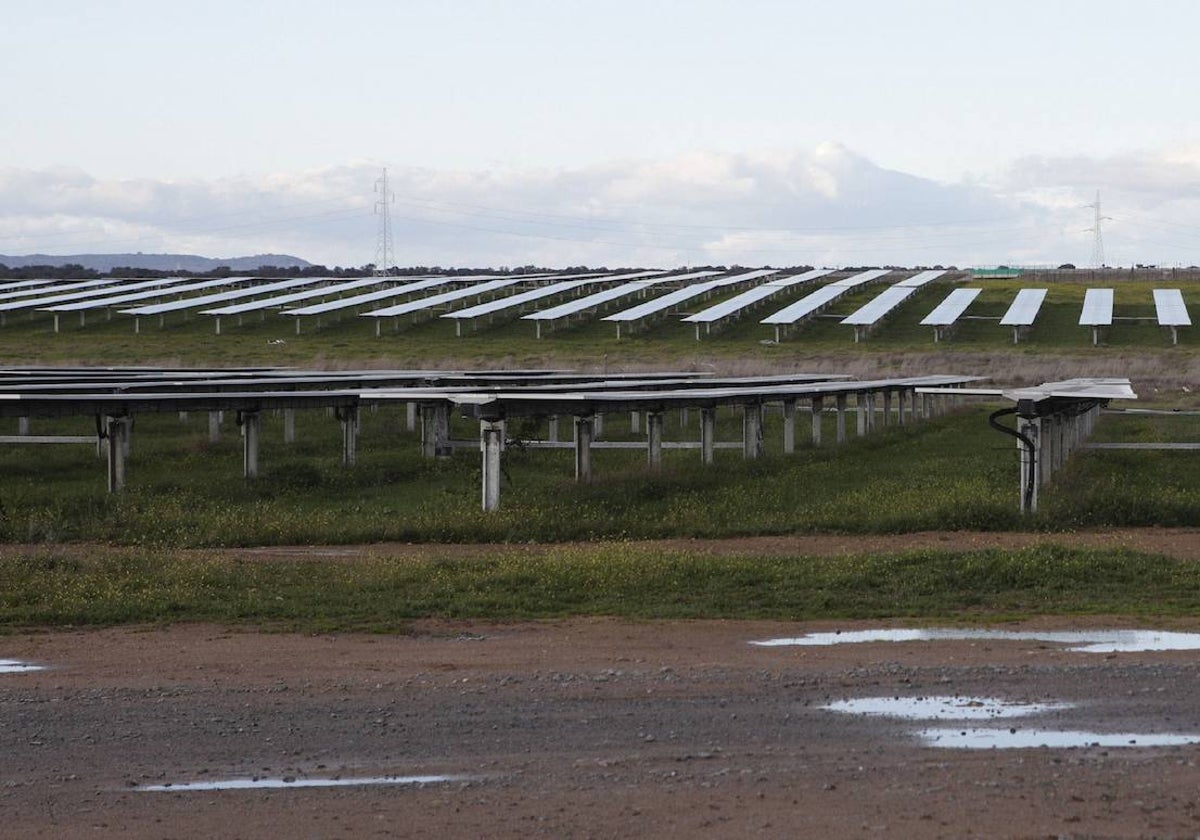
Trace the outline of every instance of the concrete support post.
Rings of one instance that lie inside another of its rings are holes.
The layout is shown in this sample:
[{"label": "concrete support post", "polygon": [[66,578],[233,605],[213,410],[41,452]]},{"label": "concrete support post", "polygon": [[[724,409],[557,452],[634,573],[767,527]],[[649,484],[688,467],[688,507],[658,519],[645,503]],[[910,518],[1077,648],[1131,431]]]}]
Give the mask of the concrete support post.
[{"label": "concrete support post", "polygon": [[355,465],[357,452],[357,439],[359,428],[359,409],[355,407],[347,407],[341,411],[340,416],[342,435],[342,466],[351,467]]},{"label": "concrete support post", "polygon": [[594,431],[593,424],[595,418],[591,415],[575,417],[574,423],[575,441],[575,473],[576,481],[585,483],[590,481],[592,477],[591,445]]},{"label": "concrete support post", "polygon": [[892,416],[893,402],[891,390],[885,389],[883,392],[883,405],[882,409],[883,413],[882,421],[885,428],[891,425]]},{"label": "concrete support post", "polygon": [[504,422],[480,421],[482,465],[482,510],[487,511],[494,511],[500,508],[501,453],[504,436]]},{"label": "concrete support post", "polygon": [[18,435],[25,436],[30,435],[30,418],[26,416],[18,418]]},{"label": "concrete support post", "polygon": [[415,432],[416,428],[417,410],[417,404],[414,402],[406,402],[406,430],[409,432]]},{"label": "concrete support post", "polygon": [[823,398],[820,396],[814,396],[811,400],[810,405],[811,415],[811,437],[813,446],[820,446],[821,442],[823,421]]},{"label": "concrete support post", "polygon": [[857,435],[861,437],[867,433],[867,414],[868,406],[866,394],[858,393],[856,396],[856,405]]},{"label": "concrete support post", "polygon": [[866,397],[867,411],[867,432],[870,433],[875,431],[877,427],[877,401],[875,392],[872,391],[867,393]]},{"label": "concrete support post", "polygon": [[558,415],[550,415],[548,422],[548,436],[550,441],[555,442],[559,441],[559,419]]},{"label": "concrete support post", "polygon": [[602,437],[604,424],[604,414],[599,413],[594,415],[593,434],[593,439],[598,440]]},{"label": "concrete support post", "polygon": [[764,452],[762,406],[758,404],[748,405],[743,408],[743,454],[745,459],[755,459],[761,457]]},{"label": "concrete support post", "polygon": [[686,406],[679,409],[679,420],[681,428],[686,428],[689,423],[689,410]]},{"label": "concrete support post", "polygon": [[847,436],[846,424],[847,402],[847,395],[843,393],[836,394],[836,439],[839,444],[845,443]]},{"label": "concrete support post", "polygon": [[783,406],[783,450],[785,454],[793,454],[795,450],[795,431],[796,403],[795,399],[789,399],[784,401]]},{"label": "concrete support post", "polygon": [[661,469],[662,463],[664,414],[656,411],[646,413],[648,446],[647,455],[649,467],[653,470]]},{"label": "concrete support post", "polygon": [[707,464],[714,464],[715,443],[716,413],[716,408],[701,408],[700,413],[701,418],[700,429],[700,435],[702,463]]},{"label": "concrete support post", "polygon": [[214,444],[219,442],[221,437],[221,413],[217,411],[210,411],[208,414],[208,436],[209,442]]},{"label": "concrete support post", "polygon": [[906,389],[900,389],[897,393],[897,423],[902,426],[907,423],[906,411],[910,396],[910,392]]},{"label": "concrete support post", "polygon": [[256,411],[247,411],[242,414],[242,418],[244,437],[244,478],[253,479],[258,477],[258,464],[260,429],[260,414]]},{"label": "concrete support post", "polygon": [[283,411],[283,439],[285,444],[290,444],[294,443],[296,439],[295,420],[295,409],[285,408]]},{"label": "concrete support post", "polygon": [[113,493],[119,493],[124,490],[126,483],[126,472],[125,449],[123,438],[127,427],[124,422],[124,418],[109,416],[105,418],[105,429],[107,440],[107,449],[108,467],[107,476],[108,492]]},{"label": "concrete support post", "polygon": [[422,424],[422,450],[424,457],[449,457],[452,453],[449,435],[449,414],[446,405],[440,403],[422,405],[420,409]]},{"label": "concrete support post", "polygon": [[637,411],[631,411],[630,416],[630,430],[632,434],[636,434],[640,432],[640,427],[641,413]]}]

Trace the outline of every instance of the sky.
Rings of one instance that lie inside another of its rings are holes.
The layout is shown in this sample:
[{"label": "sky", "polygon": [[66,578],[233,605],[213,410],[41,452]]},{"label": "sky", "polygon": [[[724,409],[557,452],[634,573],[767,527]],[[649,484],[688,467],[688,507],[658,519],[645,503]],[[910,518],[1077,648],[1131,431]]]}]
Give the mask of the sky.
[{"label": "sky", "polygon": [[1200,118],[1191,98],[1200,72],[1200,4],[1183,0],[1019,0],[990,4],[925,0],[810,2],[803,0],[588,0],[338,0],[192,0],[5,0],[0,55],[4,113],[0,121],[0,253],[181,252],[217,257],[284,252],[330,266],[373,263],[379,237],[377,180],[387,168],[395,264],[459,266],[906,265],[1091,264],[1098,191],[1107,264],[1200,265]]}]

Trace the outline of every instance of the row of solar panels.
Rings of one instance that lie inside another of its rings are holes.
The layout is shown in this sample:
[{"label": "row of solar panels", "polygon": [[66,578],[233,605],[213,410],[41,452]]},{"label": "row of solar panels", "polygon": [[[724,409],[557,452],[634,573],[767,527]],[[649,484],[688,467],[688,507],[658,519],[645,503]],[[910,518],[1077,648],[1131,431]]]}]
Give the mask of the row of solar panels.
[{"label": "row of solar panels", "polygon": [[[602,318],[620,323],[638,321],[725,287],[763,282],[681,320],[709,327],[783,291],[833,273],[825,268],[785,277],[768,268],[719,277],[719,271],[700,271],[674,275],[655,270],[624,274],[486,276],[421,278],[396,285],[386,278],[368,278],[331,283],[327,279],[309,278],[246,284],[214,293],[206,290],[230,286],[230,279],[189,281],[171,277],[123,284],[109,278],[61,284],[37,280],[0,284],[0,314],[21,308],[60,313],[119,307],[121,313],[140,317],[194,308],[215,317],[272,309],[293,317],[312,316],[408,296],[458,283],[467,284],[359,313],[367,317],[393,317],[451,305],[475,296],[480,302],[441,315],[462,322],[601,286],[599,290],[520,316],[528,321],[551,322],[596,310],[612,302],[638,295],[665,284],[685,284],[665,294]],[[888,275],[888,270],[868,270],[831,282],[760,320],[765,325],[791,325],[811,316],[847,292]],[[846,325],[873,326],[918,289],[943,275],[944,271],[924,271],[896,283],[840,321]],[[920,324],[938,327],[954,325],[982,290],[954,289]],[[999,323],[1016,327],[1032,325],[1047,294],[1047,289],[1022,289]],[[1187,326],[1192,324],[1179,289],[1155,289],[1154,293],[1158,322],[1164,326]],[[1113,289],[1089,289],[1086,293],[1080,325],[1107,326],[1113,322]],[[542,284],[515,294],[483,300],[485,296],[533,279]],[[145,299],[156,302],[133,306],[128,305]],[[293,306],[320,297],[321,302]]]}]

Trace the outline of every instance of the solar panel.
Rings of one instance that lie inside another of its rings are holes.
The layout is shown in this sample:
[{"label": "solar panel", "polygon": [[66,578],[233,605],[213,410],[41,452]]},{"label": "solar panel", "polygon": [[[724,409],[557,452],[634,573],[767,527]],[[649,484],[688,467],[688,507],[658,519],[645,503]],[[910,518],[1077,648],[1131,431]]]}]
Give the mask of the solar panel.
[{"label": "solar panel", "polygon": [[910,278],[897,282],[897,286],[918,288],[929,283],[945,274],[946,270],[928,270],[922,271]]},{"label": "solar panel", "polygon": [[212,309],[201,310],[200,314],[219,316],[243,314],[243,313],[282,306],[286,304],[327,295],[334,295],[387,282],[391,282],[390,278],[378,277],[372,277],[339,283],[282,295],[274,296]]},{"label": "solar panel", "polygon": [[982,289],[974,288],[962,288],[954,290],[920,322],[921,325],[934,326],[952,326],[980,293]]},{"label": "solar panel", "polygon": [[665,277],[656,279],[643,279],[626,282],[562,304],[522,316],[526,320],[548,321],[566,317],[597,307],[614,300],[634,294],[666,281]]},{"label": "solar panel", "polygon": [[510,309],[539,299],[565,293],[600,281],[596,278],[566,280],[539,287],[513,295],[496,299],[470,307],[443,314],[441,318],[462,319],[471,319],[492,314],[506,309]]},{"label": "solar panel", "polygon": [[133,292],[128,292],[39,308],[41,311],[60,312],[77,311],[104,308],[114,305],[152,298],[222,286],[228,286],[232,282],[230,278],[214,279]]},{"label": "solar panel", "polygon": [[682,319],[684,322],[710,323],[718,321],[752,305],[760,300],[775,294],[788,287],[811,281],[832,273],[832,269],[815,269],[804,273],[771,280]]},{"label": "solar panel", "polygon": [[760,323],[779,325],[790,325],[812,314],[851,289],[879,278],[887,274],[888,270],[873,269],[834,281],[818,289],[801,299],[761,320]]},{"label": "solar panel", "polygon": [[52,284],[54,281],[47,279],[32,279],[28,280],[15,281],[0,283],[0,292],[5,292],[38,286],[46,286]]},{"label": "solar panel", "polygon": [[297,317],[319,315],[385,299],[397,297],[431,288],[446,285],[453,281],[467,278],[439,277],[418,280],[387,288],[352,296],[282,311],[280,315]]},{"label": "solar panel", "polygon": [[524,278],[517,277],[490,280],[463,288],[429,296],[368,312],[360,313],[363,317],[391,317],[424,310],[446,303],[450,303],[470,297],[501,289],[522,282]]},{"label": "solar panel", "polygon": [[1153,293],[1158,323],[1162,326],[1176,327],[1181,326],[1188,326],[1192,323],[1182,296],[1181,289],[1154,289]]},{"label": "solar panel", "polygon": [[256,285],[224,292],[120,310],[124,314],[137,316],[148,315],[159,315],[169,312],[203,307],[209,304],[269,293],[311,284],[320,281],[316,278],[303,278]]},{"label": "solar panel", "polygon": [[79,282],[43,281],[32,281],[43,285],[20,288],[12,287],[8,291],[0,292],[0,300],[8,300],[31,297],[35,295],[42,296],[64,293],[101,286],[112,286],[120,281],[116,278],[102,278]]},{"label": "solar panel", "polygon": [[893,285],[883,291],[870,301],[851,314],[840,321],[841,324],[860,326],[872,326],[911,295],[917,291],[917,287],[897,285]]},{"label": "solar panel", "polygon": [[1078,323],[1083,326],[1110,326],[1112,321],[1114,294],[1114,289],[1088,289],[1085,294],[1082,312]]},{"label": "solar panel", "polygon": [[[68,301],[101,296],[112,295],[117,288],[106,285],[98,288],[91,288],[81,291],[0,302],[0,311],[9,311],[19,309],[36,308]],[[123,291],[134,291],[139,289],[165,286],[182,282],[182,278],[159,278],[139,282],[123,284],[118,288]]]},{"label": "solar panel", "polygon": [[[712,280],[690,284],[628,309],[603,317],[602,320],[624,323],[633,322],[669,309],[677,304],[705,294],[715,289],[729,284],[729,277],[721,280]],[[687,274],[662,278],[667,281],[699,279],[723,273],[719,271],[700,271]]]},{"label": "solar panel", "polygon": [[1000,325],[1017,327],[1026,326],[1032,326],[1047,294],[1047,289],[1026,288],[1019,291],[1010,307],[1000,321]]}]

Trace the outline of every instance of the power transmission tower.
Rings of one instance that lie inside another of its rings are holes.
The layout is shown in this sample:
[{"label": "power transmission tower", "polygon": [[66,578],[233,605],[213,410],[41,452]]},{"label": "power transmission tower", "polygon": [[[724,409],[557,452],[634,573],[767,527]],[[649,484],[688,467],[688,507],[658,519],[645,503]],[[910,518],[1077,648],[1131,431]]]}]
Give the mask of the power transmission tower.
[{"label": "power transmission tower", "polygon": [[388,187],[387,170],[384,167],[382,175],[375,183],[375,190],[377,197],[374,207],[374,212],[379,218],[377,244],[373,275],[378,276],[387,276],[389,267],[394,263],[393,243],[390,216],[390,208],[394,201],[394,195]]},{"label": "power transmission tower", "polygon": [[1102,230],[1102,221],[1112,219],[1102,215],[1100,193],[1097,189],[1095,202],[1086,206],[1094,209],[1094,222],[1093,227],[1084,230],[1088,232],[1093,232],[1094,236],[1092,256],[1092,264],[1094,268],[1099,269],[1104,267],[1105,260]]}]

